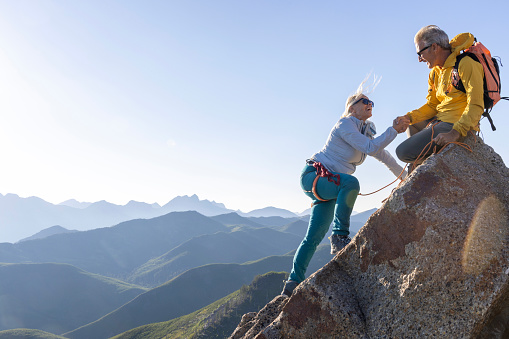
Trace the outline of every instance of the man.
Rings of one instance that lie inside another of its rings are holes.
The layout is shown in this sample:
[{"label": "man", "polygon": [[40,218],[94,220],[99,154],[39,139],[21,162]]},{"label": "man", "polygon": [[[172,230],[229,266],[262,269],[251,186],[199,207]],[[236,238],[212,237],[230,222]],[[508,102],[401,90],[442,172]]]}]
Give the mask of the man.
[{"label": "man", "polygon": [[[484,72],[481,64],[469,57],[462,58],[458,66],[458,75],[454,70],[456,59],[460,52],[473,44],[474,36],[469,33],[463,33],[458,35],[450,41],[446,33],[434,24],[419,29],[414,39],[419,62],[426,62],[431,71],[429,72],[427,101],[425,105],[402,116],[396,118],[396,121],[404,121],[410,123],[409,132],[410,137],[399,145],[396,150],[396,154],[401,161],[418,165],[431,154],[436,146],[441,147],[448,143],[458,141],[471,130],[478,130],[478,124],[484,110],[483,93],[483,80]],[[466,93],[457,89],[452,85],[459,80],[463,81]],[[427,145],[433,140],[432,146]]]}]

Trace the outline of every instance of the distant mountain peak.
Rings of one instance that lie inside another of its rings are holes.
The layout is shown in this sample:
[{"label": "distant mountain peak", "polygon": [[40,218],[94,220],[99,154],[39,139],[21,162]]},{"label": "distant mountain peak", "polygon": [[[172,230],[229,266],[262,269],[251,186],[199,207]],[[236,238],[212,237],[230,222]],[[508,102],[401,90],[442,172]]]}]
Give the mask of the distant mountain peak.
[{"label": "distant mountain peak", "polygon": [[[75,229],[81,231],[104,227],[109,227],[125,221],[136,219],[148,219],[174,212],[195,211],[205,216],[211,217],[234,212],[223,204],[208,200],[201,200],[197,194],[175,197],[163,206],[156,203],[151,204],[133,200],[124,205],[114,204],[104,200],[93,202],[84,202],[74,199],[69,199],[58,204],[54,204],[37,197],[21,197],[13,193],[6,193],[0,196],[0,225],[2,229],[2,237],[0,241],[13,243],[31,236],[42,230],[54,225],[61,225],[69,229]],[[298,215],[290,211],[274,207],[267,207],[246,213],[236,211],[241,217],[269,217],[292,218],[298,217]]]},{"label": "distant mountain peak", "polygon": [[52,235],[64,233],[69,233],[78,232],[75,230],[69,230],[61,226],[57,225],[50,227],[43,230],[29,237],[20,240],[19,242],[21,242],[31,240],[42,239]]},{"label": "distant mountain peak", "polygon": [[254,210],[250,212],[246,213],[245,213],[238,211],[238,212],[241,216],[258,217],[269,217],[276,216],[285,218],[289,218],[298,217],[298,215],[292,212],[285,209],[278,208],[269,206],[264,208]]},{"label": "distant mountain peak", "polygon": [[149,204],[150,203],[141,202],[133,200],[131,200],[125,205],[124,205],[125,207],[142,206],[149,206],[153,208],[158,208],[162,207],[157,203],[155,203]]},{"label": "distant mountain peak", "polygon": [[92,204],[91,202],[82,202],[78,201],[75,199],[70,199],[57,204],[59,205],[82,209],[86,208]]},{"label": "distant mountain peak", "polygon": [[107,202],[106,200],[99,200],[101,201],[97,201],[90,204],[89,208],[91,208],[99,206],[114,206],[115,204]]},{"label": "distant mountain peak", "polygon": [[227,213],[233,211],[226,208],[224,204],[212,201],[206,200],[200,200],[196,193],[191,196],[178,196],[169,201],[169,202],[161,207],[164,209],[170,209],[176,211],[195,210],[206,215],[215,215]]}]

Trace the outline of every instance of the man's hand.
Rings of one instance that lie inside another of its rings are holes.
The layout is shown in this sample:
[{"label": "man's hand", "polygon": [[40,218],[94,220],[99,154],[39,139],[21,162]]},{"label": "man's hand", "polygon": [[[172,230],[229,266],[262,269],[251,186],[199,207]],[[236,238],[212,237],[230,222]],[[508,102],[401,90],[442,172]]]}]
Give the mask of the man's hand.
[{"label": "man's hand", "polygon": [[447,143],[454,142],[458,141],[460,137],[461,136],[459,132],[454,129],[453,128],[450,132],[438,134],[433,140],[437,145],[443,146],[447,144]]},{"label": "man's hand", "polygon": [[404,116],[400,116],[393,120],[393,128],[399,133],[405,132],[408,127],[410,122],[410,120],[408,117]]}]

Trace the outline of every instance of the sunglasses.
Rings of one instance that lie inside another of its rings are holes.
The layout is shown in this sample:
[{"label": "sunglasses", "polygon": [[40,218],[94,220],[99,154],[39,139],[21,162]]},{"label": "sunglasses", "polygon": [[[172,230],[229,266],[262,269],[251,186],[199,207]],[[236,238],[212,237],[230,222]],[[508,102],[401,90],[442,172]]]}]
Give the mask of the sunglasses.
[{"label": "sunglasses", "polygon": [[352,104],[352,106],[362,101],[362,103],[366,105],[371,104],[372,108],[374,108],[374,102],[366,98],[361,98],[359,99]]},{"label": "sunglasses", "polygon": [[422,52],[424,52],[424,51],[432,46],[432,45],[433,44],[429,45],[426,47],[425,47],[419,51],[417,53],[418,57],[421,57]]}]

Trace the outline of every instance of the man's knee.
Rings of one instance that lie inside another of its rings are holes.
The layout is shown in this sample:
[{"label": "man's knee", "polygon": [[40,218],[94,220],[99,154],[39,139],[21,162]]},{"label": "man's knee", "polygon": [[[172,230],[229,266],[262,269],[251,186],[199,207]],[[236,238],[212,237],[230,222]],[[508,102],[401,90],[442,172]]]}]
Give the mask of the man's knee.
[{"label": "man's knee", "polygon": [[395,152],[399,160],[406,163],[410,163],[414,161],[415,159],[411,151],[407,146],[405,142],[404,142],[397,146]]},{"label": "man's knee", "polygon": [[401,144],[397,146],[395,150],[396,156],[397,156],[399,160],[403,161],[405,160],[401,159],[405,157],[405,153],[403,149],[402,144]]}]

